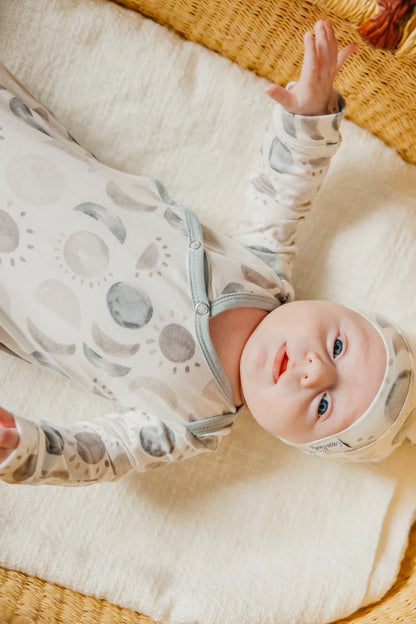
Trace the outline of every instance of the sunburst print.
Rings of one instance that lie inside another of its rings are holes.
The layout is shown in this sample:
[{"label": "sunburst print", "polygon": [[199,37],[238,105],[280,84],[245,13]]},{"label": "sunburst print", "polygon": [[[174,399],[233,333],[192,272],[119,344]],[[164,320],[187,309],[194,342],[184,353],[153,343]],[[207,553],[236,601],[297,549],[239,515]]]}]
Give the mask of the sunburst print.
[{"label": "sunburst print", "polygon": [[145,271],[149,277],[153,277],[154,275],[161,276],[162,274],[161,269],[169,266],[167,260],[172,256],[168,251],[169,248],[167,244],[163,244],[163,240],[162,237],[157,237],[154,242],[150,242],[140,256],[135,266],[138,270],[135,274],[136,279]]},{"label": "sunburst print", "polygon": [[8,201],[7,207],[7,211],[0,210],[0,266],[6,263],[13,267],[18,263],[23,263],[27,262],[27,257],[25,251],[30,251],[34,249],[34,245],[30,242],[34,231],[30,228],[25,226],[26,211],[13,211],[13,201]]},{"label": "sunburst print", "polygon": [[100,380],[97,378],[93,378],[92,382],[94,383],[93,392],[95,393],[110,399],[115,399],[113,392]]},{"label": "sunburst print", "polygon": [[[190,363],[195,353],[195,342],[193,337],[183,324],[187,318],[184,314],[181,319],[177,319],[177,315],[173,309],[168,311],[169,318],[164,317],[162,314],[158,314],[158,319],[161,324],[154,324],[153,329],[159,334],[157,339],[149,338],[144,341],[143,346],[148,348],[148,356],[160,358],[158,365],[159,368],[173,364],[171,370],[174,375],[180,372],[189,373],[191,369]],[[196,361],[191,365],[197,368],[202,365]]]},{"label": "sunburst print", "polygon": [[67,275],[71,275],[71,280],[76,280],[81,284],[85,284],[92,288],[108,281],[114,276],[108,269],[110,257],[110,252],[104,240],[96,234],[92,232],[84,230],[79,230],[68,235],[61,231],[54,248],[56,253],[55,258],[58,263],[60,269]]}]

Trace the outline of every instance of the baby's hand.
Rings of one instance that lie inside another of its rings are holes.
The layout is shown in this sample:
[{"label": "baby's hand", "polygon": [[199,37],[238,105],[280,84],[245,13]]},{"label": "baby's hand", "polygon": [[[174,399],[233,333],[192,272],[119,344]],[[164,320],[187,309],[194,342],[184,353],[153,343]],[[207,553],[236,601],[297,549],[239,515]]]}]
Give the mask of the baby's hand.
[{"label": "baby's hand", "polygon": [[15,421],[12,414],[0,407],[0,462],[3,462],[9,456],[19,443],[20,437],[15,425]]},{"label": "baby's hand", "polygon": [[309,116],[324,115],[328,113],[327,108],[328,102],[332,89],[332,83],[335,76],[349,56],[359,48],[356,44],[349,44],[338,53],[337,44],[331,22],[319,20],[314,26],[315,38],[311,32],[306,32],[304,36],[304,58],[300,78],[293,88],[289,91],[278,85],[271,85],[265,90],[267,94],[280,104],[290,113]]}]

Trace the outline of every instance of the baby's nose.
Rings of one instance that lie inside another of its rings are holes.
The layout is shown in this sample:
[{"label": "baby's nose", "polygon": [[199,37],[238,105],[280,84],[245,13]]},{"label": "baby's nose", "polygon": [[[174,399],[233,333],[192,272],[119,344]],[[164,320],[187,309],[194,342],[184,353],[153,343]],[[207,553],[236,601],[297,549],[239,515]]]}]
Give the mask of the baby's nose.
[{"label": "baby's nose", "polygon": [[301,385],[306,388],[314,388],[319,391],[330,387],[334,384],[336,373],[335,368],[332,363],[324,359],[316,352],[310,351],[306,355],[301,377],[300,380]]}]

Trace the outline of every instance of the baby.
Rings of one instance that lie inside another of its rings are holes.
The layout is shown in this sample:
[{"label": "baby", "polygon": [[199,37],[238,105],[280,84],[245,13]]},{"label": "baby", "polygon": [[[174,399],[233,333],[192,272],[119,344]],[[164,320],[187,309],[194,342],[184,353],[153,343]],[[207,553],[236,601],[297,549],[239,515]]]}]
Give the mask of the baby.
[{"label": "baby", "polygon": [[304,39],[304,60],[299,81],[285,89],[274,84],[266,90],[277,103],[263,143],[259,170],[252,179],[240,228],[228,237],[202,225],[193,211],[172,201],[159,181],[107,168],[74,141],[62,125],[23,88],[5,68],[0,66],[0,123],[3,135],[0,144],[1,205],[0,214],[0,336],[3,347],[30,363],[42,364],[123,406],[97,419],[66,428],[30,420],[0,408],[0,478],[9,483],[79,485],[116,480],[133,468],[141,471],[207,451],[215,451],[222,436],[229,433],[239,407],[246,404],[254,417],[268,432],[309,453],[353,460],[375,460],[384,457],[403,441],[413,411],[410,402],[413,381],[412,356],[405,338],[393,324],[379,315],[366,315],[329,301],[295,301],[290,281],[297,226],[308,212],[340,141],[339,128],[346,102],[332,87],[333,78],[356,47],[350,44],[339,52],[331,24],[320,20]]}]

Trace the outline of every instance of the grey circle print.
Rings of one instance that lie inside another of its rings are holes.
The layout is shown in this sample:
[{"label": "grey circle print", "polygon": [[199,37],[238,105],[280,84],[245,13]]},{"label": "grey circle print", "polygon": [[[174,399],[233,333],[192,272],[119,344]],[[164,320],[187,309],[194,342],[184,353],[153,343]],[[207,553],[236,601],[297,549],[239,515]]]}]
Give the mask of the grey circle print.
[{"label": "grey circle print", "polygon": [[65,344],[59,343],[55,341],[50,337],[39,329],[31,320],[32,319],[27,318],[26,321],[29,332],[34,340],[41,346],[44,351],[58,355],[73,355],[76,350],[75,344]]},{"label": "grey circle print", "polygon": [[19,466],[13,473],[12,478],[16,483],[27,480],[32,477],[35,471],[37,460],[37,455],[32,454],[27,457],[24,463]]},{"label": "grey circle print", "polygon": [[22,120],[27,124],[33,128],[47,135],[47,136],[51,136],[35,119],[31,110],[22,102],[17,97],[13,97],[9,102],[9,106],[14,115]]},{"label": "grey circle print", "polygon": [[83,461],[89,464],[97,464],[104,456],[106,451],[105,446],[98,434],[94,432],[82,432],[75,434],[78,455],[83,459]]},{"label": "grey circle print", "polygon": [[195,343],[193,338],[189,331],[184,327],[176,323],[171,323],[163,328],[159,336],[159,346],[163,354],[169,361],[178,363],[187,361],[192,358],[195,352]]},{"label": "grey circle print", "polygon": [[17,248],[19,241],[19,230],[17,225],[13,218],[6,212],[0,209],[0,252],[5,253],[9,253]]},{"label": "grey circle print", "polygon": [[107,246],[101,238],[92,232],[84,231],[79,231],[70,235],[65,242],[63,254],[68,267],[81,276],[89,278],[100,274],[106,270],[109,260],[109,251]]},{"label": "grey circle print", "polygon": [[42,429],[45,436],[46,452],[52,455],[62,455],[64,447],[64,441],[62,436],[60,432],[56,429],[47,423],[41,421],[40,426]]},{"label": "grey circle print", "polygon": [[124,282],[117,282],[111,286],[107,294],[107,307],[114,321],[122,327],[133,329],[139,329],[148,324],[152,317],[153,313],[153,306],[149,296],[143,289]]},{"label": "grey circle print", "polygon": [[160,423],[159,427],[150,425],[142,428],[140,432],[140,440],[143,450],[148,454],[155,457],[161,457],[173,451],[175,447],[175,436],[173,431],[164,423]]},{"label": "grey circle print", "polygon": [[130,357],[136,353],[140,347],[140,343],[137,343],[129,345],[123,344],[116,341],[102,331],[95,321],[92,324],[91,333],[94,341],[101,350],[108,355],[119,357]]},{"label": "grey circle print", "polygon": [[73,210],[81,212],[90,217],[104,224],[120,243],[124,243],[127,234],[126,229],[120,217],[111,214],[109,210],[105,207],[91,202],[85,202],[76,206]]},{"label": "grey circle print", "polygon": [[129,211],[148,212],[153,212],[157,207],[156,203],[161,200],[155,195],[149,195],[149,204],[145,203],[136,199],[124,191],[113,181],[109,181],[106,186],[106,192],[108,196],[115,205]]}]

